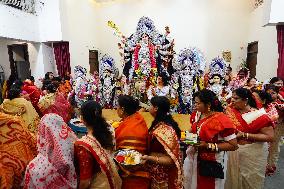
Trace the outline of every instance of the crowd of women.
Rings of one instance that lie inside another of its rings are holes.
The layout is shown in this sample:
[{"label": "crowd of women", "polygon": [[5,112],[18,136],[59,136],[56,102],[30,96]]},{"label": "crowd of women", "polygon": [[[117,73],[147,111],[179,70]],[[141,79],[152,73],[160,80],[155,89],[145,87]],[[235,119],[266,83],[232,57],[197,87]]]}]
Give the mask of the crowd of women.
[{"label": "crowd of women", "polygon": [[[185,159],[181,158],[181,131],[178,124],[171,115],[171,102],[166,96],[157,96],[153,91],[150,101],[149,111],[154,120],[149,128],[139,111],[141,107],[138,100],[129,95],[119,95],[117,101],[117,115],[121,118],[118,127],[114,128],[102,115],[102,107],[99,103],[92,99],[83,102],[74,110],[74,105],[68,95],[73,91],[68,78],[61,79],[53,77],[52,73],[47,73],[41,89],[36,88],[32,77],[24,82],[16,81],[9,86],[3,102],[0,107],[0,188],[39,188],[56,188],[137,189],[179,189],[183,188],[188,189],[262,189],[264,184],[264,177],[275,173],[279,152],[279,144],[283,131],[283,122],[284,96],[282,91],[283,81],[278,78],[272,78],[269,83],[259,90],[254,86],[253,78],[248,80],[246,84],[233,90],[228,105],[224,107],[219,98],[215,93],[207,89],[200,90],[193,95],[194,108],[189,121],[192,125],[190,132],[198,135],[199,143],[187,146]],[[125,166],[114,161],[113,156],[116,151],[121,149],[129,149],[134,150],[142,154],[140,164],[133,166]],[[74,115],[80,118],[82,123],[87,129],[87,134],[79,138],[72,130],[68,124]]]}]

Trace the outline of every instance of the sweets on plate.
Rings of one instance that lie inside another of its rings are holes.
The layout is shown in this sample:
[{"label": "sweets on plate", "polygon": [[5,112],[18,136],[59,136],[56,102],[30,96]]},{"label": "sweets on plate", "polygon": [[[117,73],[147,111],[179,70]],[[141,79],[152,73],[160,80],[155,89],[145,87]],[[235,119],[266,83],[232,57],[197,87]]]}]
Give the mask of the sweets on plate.
[{"label": "sweets on plate", "polygon": [[181,141],[187,144],[191,145],[195,145],[199,144],[198,137],[198,135],[193,133],[191,133],[188,131],[183,131],[181,134]]},{"label": "sweets on plate", "polygon": [[123,165],[136,165],[140,164],[141,160],[142,154],[141,154],[138,152],[134,150],[122,149],[124,150],[120,150],[116,152],[114,157],[115,161]]}]

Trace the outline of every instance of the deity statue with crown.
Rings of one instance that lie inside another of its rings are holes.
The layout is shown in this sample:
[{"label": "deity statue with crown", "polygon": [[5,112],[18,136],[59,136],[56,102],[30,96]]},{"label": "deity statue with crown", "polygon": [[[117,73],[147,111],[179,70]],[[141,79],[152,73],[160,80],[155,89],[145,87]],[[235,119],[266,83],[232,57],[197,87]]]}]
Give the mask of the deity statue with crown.
[{"label": "deity statue with crown", "polygon": [[99,103],[100,101],[101,96],[100,91],[100,79],[98,71],[94,71],[94,74],[90,73],[90,77],[88,83],[87,93],[89,97],[93,99],[95,101]]},{"label": "deity statue with crown", "polygon": [[178,91],[180,86],[179,83],[179,77],[178,72],[174,72],[171,76],[170,81],[170,93],[169,97],[171,105],[171,112],[173,113],[177,113],[178,111],[179,100],[179,96]]},{"label": "deity statue with crown", "polygon": [[186,114],[191,113],[193,106],[192,98],[194,93],[198,91],[203,89],[203,86],[202,75],[204,72],[205,66],[206,64],[204,56],[202,52],[196,48],[186,48],[182,50],[181,50],[179,54],[175,57],[174,66],[175,69],[177,70],[175,75],[179,77],[178,79],[179,83],[178,93],[179,97],[179,105],[178,112],[181,113]]},{"label": "deity statue with crown", "polygon": [[73,85],[73,90],[70,94],[72,97],[74,94],[74,105],[75,103],[77,107],[80,108],[82,104],[86,101],[87,89],[88,85],[88,81],[87,76],[86,77],[87,72],[86,68],[81,67],[83,66],[77,65],[74,69],[74,73],[75,75]]},{"label": "deity statue with crown", "polygon": [[100,60],[100,67],[99,74],[100,78],[101,104],[104,108],[109,109],[110,109],[113,107],[113,103],[115,91],[115,76],[117,71],[116,70],[114,59],[108,55],[104,55]]},{"label": "deity statue with crown", "polygon": [[139,21],[135,33],[128,38],[122,36],[121,43],[118,44],[120,50],[124,51],[120,53],[123,57],[124,63],[123,74],[128,78],[130,82],[145,82],[147,88],[151,85],[155,85],[158,74],[162,72],[166,72],[169,77],[173,72],[172,65],[172,61],[174,41],[169,36],[170,32],[169,27],[165,27],[165,34],[158,33],[155,27],[154,23],[150,18],[146,17],[142,17]]},{"label": "deity statue with crown", "polygon": [[211,62],[209,66],[209,76],[210,80],[209,81],[209,85],[208,89],[212,91],[216,94],[218,98],[224,106],[226,106],[228,99],[231,97],[232,93],[230,89],[224,85],[227,67],[224,59],[219,57],[215,57]]}]

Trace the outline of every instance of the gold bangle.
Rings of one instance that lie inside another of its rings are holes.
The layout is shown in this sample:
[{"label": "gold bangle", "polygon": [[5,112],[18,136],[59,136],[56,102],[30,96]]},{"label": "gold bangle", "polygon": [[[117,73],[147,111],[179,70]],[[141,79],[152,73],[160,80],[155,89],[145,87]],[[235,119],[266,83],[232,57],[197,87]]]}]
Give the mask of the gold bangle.
[{"label": "gold bangle", "polygon": [[217,152],[219,152],[219,149],[217,143],[215,143],[216,151]]},{"label": "gold bangle", "polygon": [[212,145],[212,151],[215,151],[215,147],[216,149],[214,142]]},{"label": "gold bangle", "polygon": [[206,148],[211,150],[212,148],[212,144],[210,143],[208,143],[208,148]]}]

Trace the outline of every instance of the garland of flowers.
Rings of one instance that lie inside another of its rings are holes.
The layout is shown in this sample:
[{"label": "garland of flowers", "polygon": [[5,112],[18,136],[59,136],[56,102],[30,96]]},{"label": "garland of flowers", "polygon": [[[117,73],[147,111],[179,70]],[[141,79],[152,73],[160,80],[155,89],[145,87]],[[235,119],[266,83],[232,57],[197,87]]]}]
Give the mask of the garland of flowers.
[{"label": "garland of flowers", "polygon": [[[134,51],[134,69],[136,74],[139,75],[140,71],[138,60],[139,56],[139,51],[141,47],[140,45],[137,45]],[[150,57],[151,69],[153,71],[157,68],[156,65],[156,60],[154,56],[154,45],[150,43],[148,45]]]},{"label": "garland of flowers", "polygon": [[154,45],[149,43],[148,47],[149,47],[150,58],[151,66],[152,70],[154,68],[156,68],[156,60],[154,56]]},{"label": "garland of flowers", "polygon": [[138,59],[139,51],[141,47],[140,45],[137,45],[134,51],[134,69],[136,73],[139,68],[139,66]]}]

